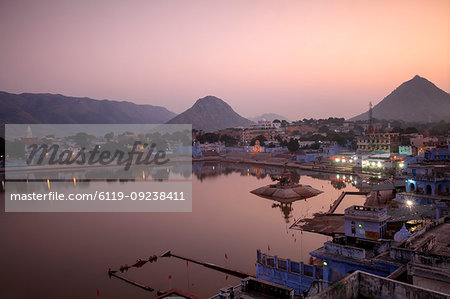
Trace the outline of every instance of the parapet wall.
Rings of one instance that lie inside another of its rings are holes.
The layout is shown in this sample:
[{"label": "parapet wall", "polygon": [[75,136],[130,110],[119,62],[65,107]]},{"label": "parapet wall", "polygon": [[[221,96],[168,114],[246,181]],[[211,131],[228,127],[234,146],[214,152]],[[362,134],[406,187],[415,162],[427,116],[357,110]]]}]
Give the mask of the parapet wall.
[{"label": "parapet wall", "polygon": [[365,249],[349,246],[328,242],[324,243],[324,248],[326,252],[331,253],[336,255],[340,255],[348,257],[355,259],[363,259],[367,256],[366,255]]},{"label": "parapet wall", "polygon": [[360,271],[357,271],[352,274],[345,277],[341,280],[335,283],[330,287],[315,295],[306,297],[313,299],[327,299],[344,298],[348,299],[367,298],[411,299],[416,298],[439,299],[450,299],[449,295],[397,281]]}]

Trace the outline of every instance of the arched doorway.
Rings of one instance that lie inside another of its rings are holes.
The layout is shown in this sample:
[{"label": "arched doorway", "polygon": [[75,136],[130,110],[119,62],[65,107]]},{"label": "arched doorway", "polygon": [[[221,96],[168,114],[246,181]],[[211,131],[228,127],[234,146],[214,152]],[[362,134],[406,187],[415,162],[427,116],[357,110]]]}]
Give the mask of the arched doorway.
[{"label": "arched doorway", "polygon": [[414,183],[410,183],[409,186],[410,192],[415,192],[415,184]]},{"label": "arched doorway", "polygon": [[443,189],[442,184],[439,184],[438,187],[438,194],[442,194],[444,190]]},{"label": "arched doorway", "polygon": [[431,185],[427,185],[426,188],[426,192],[424,193],[428,194],[432,194],[432,189]]}]

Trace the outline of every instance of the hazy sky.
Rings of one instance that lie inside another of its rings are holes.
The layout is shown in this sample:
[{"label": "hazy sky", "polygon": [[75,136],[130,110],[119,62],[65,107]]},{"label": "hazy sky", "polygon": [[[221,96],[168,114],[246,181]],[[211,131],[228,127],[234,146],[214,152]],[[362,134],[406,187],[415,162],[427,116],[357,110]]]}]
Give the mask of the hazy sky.
[{"label": "hazy sky", "polygon": [[225,100],[242,116],[252,116],[266,112],[275,112],[292,119],[335,116],[350,117],[367,109],[369,101],[378,102],[400,84],[418,74],[428,79],[446,91],[450,91],[450,23],[450,0],[416,1],[276,1],[250,0],[238,1],[169,1],[98,1],[1,1],[0,7],[0,90],[17,93],[26,92],[46,92],[103,99],[116,99],[163,106],[178,113],[190,107],[195,100],[206,95],[215,95]]}]

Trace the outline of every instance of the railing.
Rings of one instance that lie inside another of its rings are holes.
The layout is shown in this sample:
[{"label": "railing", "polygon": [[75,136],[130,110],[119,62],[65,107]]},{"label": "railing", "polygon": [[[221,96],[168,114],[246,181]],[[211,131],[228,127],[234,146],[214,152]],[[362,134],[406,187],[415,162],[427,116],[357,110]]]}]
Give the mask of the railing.
[{"label": "railing", "polygon": [[302,262],[297,262],[286,259],[279,258],[276,256],[271,256],[267,254],[262,254],[260,250],[257,250],[257,262],[258,264],[271,269],[293,274],[303,276],[314,279],[322,279],[323,273],[323,267],[319,266],[311,265],[306,265]]},{"label": "railing", "polygon": [[409,174],[406,176],[410,179],[418,181],[422,181],[435,182],[444,181],[448,179],[450,179],[450,177],[449,177],[442,175],[434,176],[436,175],[413,175]]}]

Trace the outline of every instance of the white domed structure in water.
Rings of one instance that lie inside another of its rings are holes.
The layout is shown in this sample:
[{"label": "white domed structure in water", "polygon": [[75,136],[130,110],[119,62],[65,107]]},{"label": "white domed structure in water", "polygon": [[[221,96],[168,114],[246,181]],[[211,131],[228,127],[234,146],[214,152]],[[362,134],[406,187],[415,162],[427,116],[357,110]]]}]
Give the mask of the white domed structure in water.
[{"label": "white domed structure in water", "polygon": [[405,240],[412,235],[411,234],[406,228],[404,223],[402,227],[396,234],[395,232],[394,239],[395,241],[400,242]]},{"label": "white domed structure in water", "polygon": [[278,181],[278,183],[265,186],[256,189],[251,191],[250,192],[261,197],[270,199],[282,202],[292,202],[296,200],[309,198],[317,195],[323,192],[312,187],[308,185],[297,184],[293,183],[290,177],[290,173],[285,173],[279,177],[274,179]]}]

